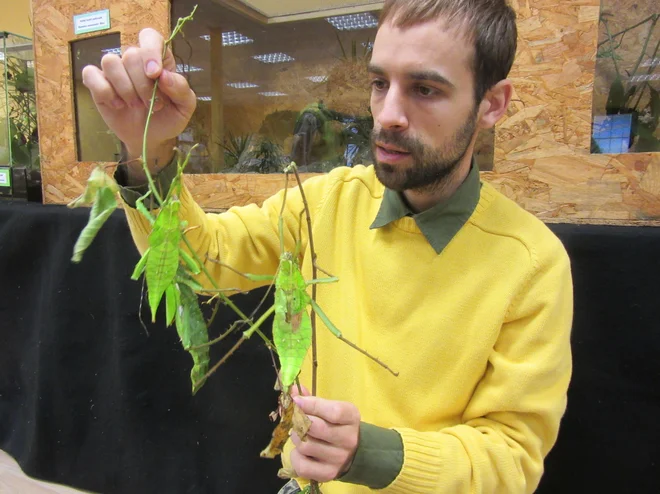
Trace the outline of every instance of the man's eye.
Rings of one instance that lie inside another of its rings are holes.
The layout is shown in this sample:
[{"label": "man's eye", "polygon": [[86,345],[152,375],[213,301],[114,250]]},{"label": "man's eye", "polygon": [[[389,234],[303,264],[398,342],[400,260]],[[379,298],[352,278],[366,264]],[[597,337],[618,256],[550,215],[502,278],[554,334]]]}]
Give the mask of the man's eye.
[{"label": "man's eye", "polygon": [[377,80],[372,80],[371,85],[373,89],[377,90],[381,90],[385,88],[386,86],[385,82],[381,80],[375,79]]},{"label": "man's eye", "polygon": [[422,96],[431,96],[436,93],[434,89],[427,86],[417,86],[416,91]]}]

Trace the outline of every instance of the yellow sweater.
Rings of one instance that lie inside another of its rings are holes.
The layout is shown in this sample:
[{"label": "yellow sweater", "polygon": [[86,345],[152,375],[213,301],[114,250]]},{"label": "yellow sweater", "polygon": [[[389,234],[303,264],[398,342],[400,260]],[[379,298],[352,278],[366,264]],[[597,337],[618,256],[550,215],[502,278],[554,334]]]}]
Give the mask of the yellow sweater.
[{"label": "yellow sweater", "polygon": [[[569,260],[561,243],[544,224],[485,183],[475,212],[444,250],[438,255],[408,216],[378,230],[369,228],[379,209],[383,190],[371,167],[340,168],[304,183],[312,214],[314,238],[320,267],[339,277],[339,282],[318,287],[318,303],[344,335],[401,373],[396,378],[337,339],[319,323],[319,397],[355,403],[364,421],[400,432],[404,446],[404,464],[398,476],[382,493],[532,493],[543,473],[543,460],[556,440],[571,373],[570,331],[572,318],[572,286]],[[257,206],[236,207],[220,215],[204,214],[185,189],[181,197],[183,217],[191,226],[201,225],[187,235],[201,256],[218,257],[238,270],[257,274],[274,273],[280,255],[277,222],[282,200],[281,193]],[[286,249],[292,249],[299,230],[300,194],[290,190],[286,210]],[[230,271],[210,262],[207,266],[222,286],[246,289],[255,286]],[[149,227],[139,213],[127,207],[127,216],[137,247],[144,252]],[[322,485],[324,494],[371,492],[368,488],[336,481]],[[306,231],[303,224],[304,275],[312,277]],[[310,385],[309,358],[301,376],[303,384]]]}]

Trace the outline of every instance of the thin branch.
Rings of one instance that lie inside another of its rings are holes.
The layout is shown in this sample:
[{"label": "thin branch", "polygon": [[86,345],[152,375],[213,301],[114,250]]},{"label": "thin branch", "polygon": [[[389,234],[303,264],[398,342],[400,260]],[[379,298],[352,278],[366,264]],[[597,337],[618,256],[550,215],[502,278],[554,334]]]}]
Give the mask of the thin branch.
[{"label": "thin branch", "polygon": [[[310,253],[312,261],[312,275],[313,279],[317,279],[318,275],[317,270],[316,257],[316,253],[314,245],[311,218],[309,207],[296,165],[293,169],[303,203],[304,207],[308,230]],[[310,315],[312,331],[312,386],[311,395],[316,397],[317,385],[318,361],[317,346],[316,317],[316,311],[312,310]],[[320,494],[319,482],[311,480],[310,485],[310,490],[311,494]],[[316,303],[316,284],[312,284],[312,300]]]},{"label": "thin branch", "polygon": [[[639,22],[639,23],[627,28],[613,35],[611,35],[611,39],[614,39],[619,36],[626,33],[631,30],[636,28],[649,21],[657,17],[659,15],[657,14],[653,14],[647,18]],[[610,38],[599,43],[598,46],[599,47],[609,42]],[[603,21],[604,23],[607,21]]]},{"label": "thin branch", "polygon": [[613,44],[613,39],[610,33],[609,29],[609,25],[607,21],[603,21],[604,25],[605,25],[610,44],[610,53],[615,69],[618,78],[620,78],[621,77],[619,69],[614,51]]},{"label": "thin branch", "polygon": [[654,29],[658,21],[659,17],[655,17],[649,29],[648,35],[647,35],[641,52],[634,69],[632,73],[631,78],[635,76],[637,71],[639,68],[645,56],[648,45]]}]

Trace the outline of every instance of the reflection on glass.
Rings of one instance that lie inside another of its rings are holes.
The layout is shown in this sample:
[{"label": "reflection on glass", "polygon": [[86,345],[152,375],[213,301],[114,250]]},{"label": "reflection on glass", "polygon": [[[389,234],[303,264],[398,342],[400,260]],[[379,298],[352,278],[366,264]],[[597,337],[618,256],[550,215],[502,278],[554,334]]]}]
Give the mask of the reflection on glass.
[{"label": "reflection on glass", "polygon": [[660,64],[660,25],[660,11],[656,0],[603,0],[601,9],[599,25],[599,37],[594,91],[591,151],[597,153],[660,152],[660,73],[656,70]]},{"label": "reflection on glass", "polygon": [[110,131],[97,110],[89,91],[82,82],[82,69],[87,65],[94,65],[100,68],[101,57],[108,53],[121,54],[120,41],[120,34],[114,33],[72,42],[71,47],[73,78],[73,85],[76,123],[77,157],[78,161],[87,161],[113,162],[119,160],[120,143],[116,136]]},{"label": "reflection on glass", "polygon": [[2,74],[2,86],[0,90],[3,100],[0,110],[0,165],[7,165],[24,167],[30,172],[39,170],[39,157],[34,70],[34,57],[32,41],[28,38],[6,32],[0,32],[0,70]]},{"label": "reflection on glass", "polygon": [[[284,163],[295,160],[302,172],[326,172],[336,167],[372,163],[370,138],[373,122],[369,106],[369,89],[366,67],[376,33],[378,11],[266,24],[208,0],[173,0],[172,21],[185,16],[198,4],[195,20],[185,26],[185,38],[176,38],[173,47],[179,71],[187,77],[198,98],[197,108],[188,128],[179,138],[179,146],[186,151],[197,142],[187,173],[279,173]],[[492,169],[494,137],[492,131],[480,136],[481,150],[478,161],[482,170]],[[309,11],[301,1],[301,11]]]}]

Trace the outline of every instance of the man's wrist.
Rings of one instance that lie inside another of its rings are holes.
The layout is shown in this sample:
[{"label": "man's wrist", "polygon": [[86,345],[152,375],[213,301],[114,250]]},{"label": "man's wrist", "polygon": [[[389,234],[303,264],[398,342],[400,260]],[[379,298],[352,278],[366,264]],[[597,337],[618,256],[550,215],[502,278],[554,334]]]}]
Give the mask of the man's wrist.
[{"label": "man's wrist", "polygon": [[[130,147],[124,144],[123,146],[122,161],[126,166],[127,176],[127,185],[138,185],[146,183],[147,179],[142,162],[142,148]],[[152,176],[156,175],[173,160],[175,151],[176,139],[171,139],[160,145],[147,149],[148,169]]]}]

